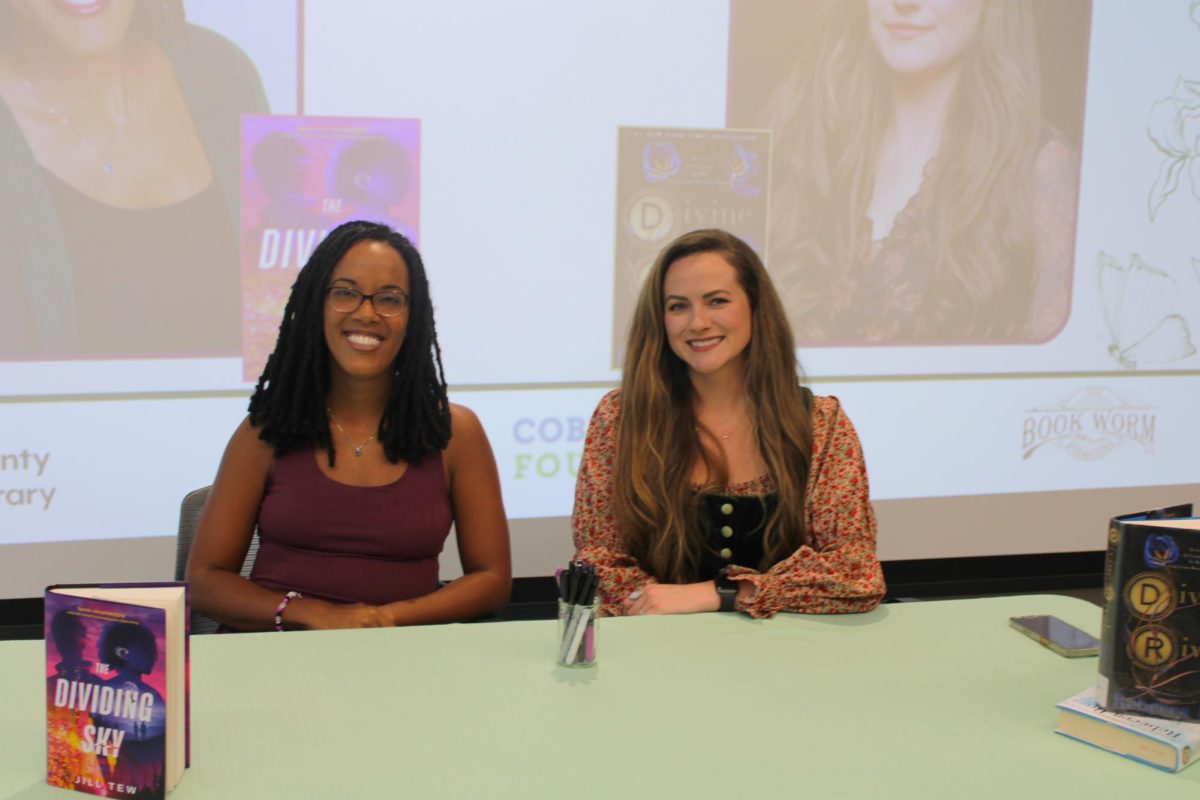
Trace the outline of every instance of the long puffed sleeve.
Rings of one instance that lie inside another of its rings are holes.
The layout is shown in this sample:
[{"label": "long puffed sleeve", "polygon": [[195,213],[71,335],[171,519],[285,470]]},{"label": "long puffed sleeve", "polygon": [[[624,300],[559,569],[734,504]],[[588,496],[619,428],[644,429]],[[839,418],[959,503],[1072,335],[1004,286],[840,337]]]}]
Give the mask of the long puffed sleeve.
[{"label": "long puffed sleeve", "polygon": [[627,552],[617,529],[612,503],[613,497],[612,468],[616,443],[616,427],[619,415],[619,393],[615,389],[601,400],[590,422],[578,473],[572,522],[576,559],[588,561],[595,565],[599,579],[600,614],[604,616],[620,615],[622,603],[630,593],[653,580]]},{"label": "long puffed sleeve", "polygon": [[740,566],[730,569],[732,579],[751,581],[757,589],[748,601],[738,603],[738,609],[757,617],[766,617],[781,611],[804,613],[849,613],[870,611],[881,602],[885,589],[881,568],[876,556],[876,519],[870,501],[865,462],[855,429],[835,397],[815,397],[813,417],[813,456],[807,485],[805,518],[810,542],[763,574]]}]

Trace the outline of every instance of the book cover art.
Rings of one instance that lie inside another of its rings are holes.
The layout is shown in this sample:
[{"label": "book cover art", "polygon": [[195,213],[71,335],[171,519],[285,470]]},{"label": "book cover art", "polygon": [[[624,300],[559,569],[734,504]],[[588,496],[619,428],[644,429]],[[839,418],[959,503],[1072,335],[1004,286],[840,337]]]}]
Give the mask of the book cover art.
[{"label": "book cover art", "polygon": [[165,610],[58,594],[48,591],[45,602],[47,737],[47,783],[104,797],[123,798],[163,798],[165,791],[167,711],[166,704]]},{"label": "book cover art", "polygon": [[334,117],[243,115],[241,143],[241,239],[243,380],[256,381],[273,349],[286,299],[300,269],[329,230],[346,221],[361,219],[388,224],[418,245],[420,120]]},{"label": "book cover art", "polygon": [[1105,607],[1101,631],[1101,645],[1097,697],[1105,709],[1179,720],[1200,721],[1200,519],[1192,518],[1190,504],[1111,519],[1105,569]]},{"label": "book cover art", "polygon": [[1106,710],[1099,705],[1094,688],[1089,688],[1058,704],[1060,713],[1057,733],[1150,765],[1173,772],[1180,770],[1194,762],[1200,754],[1200,724],[1130,714]]},{"label": "book cover art", "polygon": [[769,131],[624,127],[618,130],[617,193],[613,303],[613,367],[622,366],[628,326],[640,289],[660,250],[678,235],[701,228],[720,228],[745,240],[765,261],[770,147]]}]

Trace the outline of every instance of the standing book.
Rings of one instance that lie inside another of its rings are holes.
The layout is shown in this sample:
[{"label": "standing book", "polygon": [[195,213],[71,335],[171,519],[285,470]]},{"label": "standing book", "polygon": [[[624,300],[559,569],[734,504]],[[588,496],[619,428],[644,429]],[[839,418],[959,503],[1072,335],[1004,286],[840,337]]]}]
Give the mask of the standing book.
[{"label": "standing book", "polygon": [[1178,772],[1195,761],[1200,754],[1200,723],[1181,722],[1104,710],[1098,703],[1092,687],[1058,704],[1059,722],[1056,732],[1123,756],[1172,772]]},{"label": "standing book", "polygon": [[1147,512],[1116,517],[1110,521],[1104,585],[1105,608],[1102,621],[1097,700],[1107,710],[1200,723],[1200,519],[1193,517],[1190,504]]},{"label": "standing book", "polygon": [[47,782],[51,785],[111,798],[161,798],[177,784],[188,761],[188,597],[185,583],[50,586],[45,593],[46,683],[47,710]]}]

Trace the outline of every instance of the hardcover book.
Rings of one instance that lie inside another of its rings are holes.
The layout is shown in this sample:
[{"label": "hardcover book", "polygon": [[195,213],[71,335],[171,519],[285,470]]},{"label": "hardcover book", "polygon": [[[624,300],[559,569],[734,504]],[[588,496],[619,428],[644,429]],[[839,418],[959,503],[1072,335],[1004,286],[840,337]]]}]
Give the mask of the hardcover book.
[{"label": "hardcover book", "polygon": [[176,785],[188,763],[188,607],[186,583],[161,584],[113,584],[94,586],[51,586],[45,593],[47,740],[47,781],[50,785],[110,798],[161,798]]},{"label": "hardcover book", "polygon": [[243,380],[257,380],[275,343],[286,300],[298,272],[330,230],[346,221],[359,219],[388,224],[418,245],[420,120],[301,116],[242,115],[241,242]]},{"label": "hardcover book", "polygon": [[1167,771],[1178,772],[1192,763],[1200,753],[1200,723],[1181,722],[1104,710],[1098,703],[1092,687],[1058,704],[1059,722],[1056,732],[1069,737]]},{"label": "hardcover book", "polygon": [[1097,699],[1104,709],[1185,721],[1200,721],[1200,520],[1192,516],[1192,506],[1185,505],[1113,518],[1110,522],[1104,586],[1105,607],[1102,624]]}]

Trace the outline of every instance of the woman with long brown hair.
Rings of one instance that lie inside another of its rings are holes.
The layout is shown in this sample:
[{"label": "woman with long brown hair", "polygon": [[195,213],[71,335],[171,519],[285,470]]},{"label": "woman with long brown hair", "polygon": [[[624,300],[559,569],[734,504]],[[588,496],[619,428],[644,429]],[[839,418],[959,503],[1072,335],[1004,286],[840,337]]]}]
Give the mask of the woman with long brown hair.
[{"label": "woman with long brown hair", "polygon": [[721,230],[699,230],[679,237],[661,252],[641,291],[630,329],[622,388],[603,397],[590,424],[578,477],[573,522],[576,558],[594,563],[601,578],[602,614],[681,613],[738,609],[760,617],[779,612],[839,613],[871,610],[880,602],[885,588],[875,552],[876,526],[860,444],[836,397],[815,397],[800,384],[791,330],[781,303],[757,254],[741,240]]},{"label": "woman with long brown hair", "polygon": [[1045,123],[1033,10],[1030,0],[828,0],[817,4],[796,47],[797,58],[758,122],[773,129],[772,202],[768,248],[773,268],[800,343],[1030,342],[1048,340],[1066,323],[1070,298],[1078,158],[1064,135]]}]

